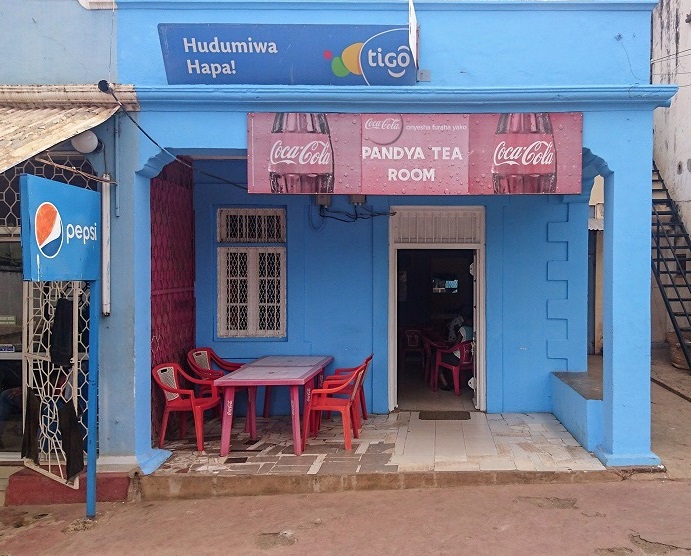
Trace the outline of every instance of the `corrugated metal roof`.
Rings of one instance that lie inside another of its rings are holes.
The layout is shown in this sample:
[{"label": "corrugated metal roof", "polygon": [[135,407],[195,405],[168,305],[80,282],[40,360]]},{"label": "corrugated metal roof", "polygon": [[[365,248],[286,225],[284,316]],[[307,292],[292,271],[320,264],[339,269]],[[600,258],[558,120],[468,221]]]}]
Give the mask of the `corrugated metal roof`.
[{"label": "corrugated metal roof", "polygon": [[[104,122],[118,110],[120,106],[112,96],[102,93],[94,86],[0,86],[0,173],[55,145]],[[138,109],[132,88],[128,87],[118,93],[120,99],[130,109]]]},{"label": "corrugated metal roof", "polygon": [[45,109],[35,108],[20,109],[0,107],[0,173],[63,141],[105,122],[119,107],[104,107],[49,108]]}]

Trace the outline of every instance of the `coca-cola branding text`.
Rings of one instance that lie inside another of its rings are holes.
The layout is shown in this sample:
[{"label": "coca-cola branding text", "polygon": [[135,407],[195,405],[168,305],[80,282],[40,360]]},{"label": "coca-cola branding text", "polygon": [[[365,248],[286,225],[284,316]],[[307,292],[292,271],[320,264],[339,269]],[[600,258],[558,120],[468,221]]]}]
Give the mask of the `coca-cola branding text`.
[{"label": "coca-cola branding text", "polygon": [[401,129],[401,120],[398,118],[388,118],[382,119],[368,118],[364,125],[365,129],[397,130]]},{"label": "coca-cola branding text", "polygon": [[493,165],[496,167],[503,165],[512,165],[533,166],[542,165],[553,166],[554,162],[554,146],[552,142],[537,140],[526,146],[514,145],[507,145],[505,140],[500,142],[496,145],[493,157]]},{"label": "coca-cola branding text", "polygon": [[366,139],[378,145],[388,145],[393,143],[398,140],[403,130],[403,124],[401,115],[389,115],[385,117],[369,116],[363,123],[363,130],[366,134]]},{"label": "coca-cola branding text", "polygon": [[[331,149],[328,141],[312,140],[305,144],[285,144],[283,140],[279,139],[272,146],[270,153],[270,164],[275,165],[283,163],[288,164],[304,166],[331,166]],[[292,139],[297,134],[290,134]]]}]

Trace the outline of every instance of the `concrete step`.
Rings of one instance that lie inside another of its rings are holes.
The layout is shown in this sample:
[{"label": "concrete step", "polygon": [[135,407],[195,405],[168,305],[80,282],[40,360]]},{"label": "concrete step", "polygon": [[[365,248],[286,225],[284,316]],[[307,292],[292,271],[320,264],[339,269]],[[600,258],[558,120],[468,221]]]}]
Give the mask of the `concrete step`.
[{"label": "concrete step", "polygon": [[[25,505],[86,503],[86,473],[81,474],[79,480],[79,489],[70,488],[63,483],[50,478],[30,469],[23,467],[8,476],[3,502],[5,506]],[[128,499],[131,480],[129,473],[98,473],[96,483],[96,493],[97,501],[102,502],[124,501]]]},{"label": "concrete step", "polygon": [[10,476],[24,468],[23,466],[13,465],[0,465],[0,506],[4,506],[5,502],[6,492],[8,488]]}]

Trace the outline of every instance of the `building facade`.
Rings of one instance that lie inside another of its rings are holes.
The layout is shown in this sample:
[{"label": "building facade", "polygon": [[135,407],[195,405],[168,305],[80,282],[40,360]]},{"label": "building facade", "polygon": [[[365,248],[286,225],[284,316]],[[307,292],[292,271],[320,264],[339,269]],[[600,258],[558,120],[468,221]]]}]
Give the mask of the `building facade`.
[{"label": "building facade", "polygon": [[[608,466],[659,464],[650,447],[650,183],[653,109],[668,104],[676,88],[649,84],[650,2],[415,2],[414,9],[406,2],[272,2],[119,0],[115,9],[81,11],[115,32],[115,57],[93,82],[108,103],[134,91],[136,108],[123,107],[95,131],[109,155],[92,157],[95,168],[111,175],[110,312],[99,321],[99,456],[101,461],[131,461],[150,473],[169,455],[152,447],[151,366],[164,360],[178,359],[193,345],[213,347],[222,357],[241,362],[269,354],[332,354],[335,367],[351,366],[375,353],[365,389],[371,411],[384,414],[398,407],[401,368],[400,331],[411,326],[442,329],[459,312],[472,324],[475,344],[474,402],[477,410],[491,412],[551,412]],[[587,372],[589,317],[588,204],[595,177],[604,179],[603,377],[601,399],[574,386]],[[510,165],[534,142],[556,146],[556,158],[542,151],[539,158],[550,170],[529,172],[535,184],[500,169],[502,160]],[[301,148],[319,141],[323,150],[311,157],[305,178],[286,176],[291,150],[272,150],[278,136],[285,146],[292,130]],[[28,76],[0,75],[7,84],[28,84]],[[503,135],[514,133],[529,142],[506,146]],[[288,411],[287,400],[276,397],[274,411]],[[57,79],[47,71],[45,84]]]}]

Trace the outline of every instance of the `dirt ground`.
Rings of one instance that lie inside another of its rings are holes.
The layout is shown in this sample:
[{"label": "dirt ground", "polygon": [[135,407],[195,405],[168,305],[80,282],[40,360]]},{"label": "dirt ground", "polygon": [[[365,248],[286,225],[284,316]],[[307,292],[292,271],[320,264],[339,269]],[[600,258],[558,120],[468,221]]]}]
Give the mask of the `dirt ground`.
[{"label": "dirt ground", "polygon": [[652,480],[630,480],[614,483],[553,485],[523,485],[421,490],[354,492],[323,494],[222,498],[182,501],[100,504],[96,522],[84,520],[82,505],[10,508],[0,510],[3,527],[0,537],[0,555],[109,555],[132,554],[160,555],[271,554],[384,554],[562,555],[691,555],[691,485],[688,481]]},{"label": "dirt ground", "polygon": [[[667,467],[666,474],[638,474],[620,482],[573,484],[483,486],[440,489],[385,491],[356,491],[322,494],[215,498],[158,502],[98,503],[96,521],[86,520],[84,504],[37,507],[0,507],[0,556],[83,555],[260,555],[336,554],[393,555],[568,556],[691,555],[691,402],[653,383],[652,387],[653,449]],[[679,380],[690,381],[684,372]]]}]

